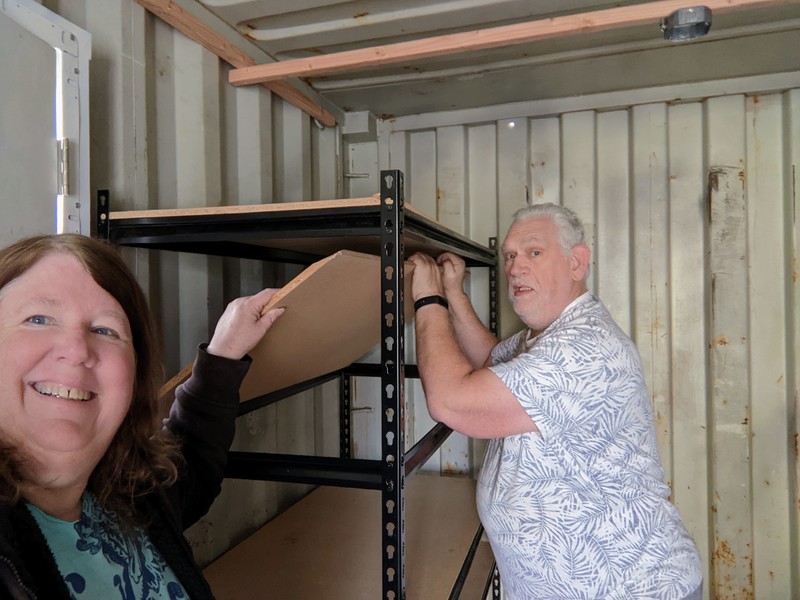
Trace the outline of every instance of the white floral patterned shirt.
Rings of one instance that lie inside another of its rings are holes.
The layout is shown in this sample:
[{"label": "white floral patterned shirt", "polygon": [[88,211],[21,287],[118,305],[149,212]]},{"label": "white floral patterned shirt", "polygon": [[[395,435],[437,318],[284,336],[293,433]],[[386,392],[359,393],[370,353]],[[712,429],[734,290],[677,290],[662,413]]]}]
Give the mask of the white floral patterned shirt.
[{"label": "white floral patterned shirt", "polygon": [[657,450],[652,410],[639,356],[633,343],[620,329],[600,301],[588,293],[575,300],[551,326],[534,339],[527,339],[528,329],[500,343],[492,352],[493,370],[510,389],[540,430],[490,441],[479,480],[477,498],[479,513],[494,551],[507,600],[558,599],[636,599],[681,600],[699,587],[703,578],[698,552],[669,499]]}]

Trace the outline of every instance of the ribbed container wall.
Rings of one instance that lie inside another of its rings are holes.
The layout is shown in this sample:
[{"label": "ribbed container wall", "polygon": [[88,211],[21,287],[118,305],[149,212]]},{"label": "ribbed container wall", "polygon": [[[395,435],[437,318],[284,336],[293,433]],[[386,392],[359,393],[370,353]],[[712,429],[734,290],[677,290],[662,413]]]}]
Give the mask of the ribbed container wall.
[{"label": "ribbed container wall", "polygon": [[[605,110],[585,109],[567,113],[531,114],[491,121],[451,124],[458,116],[429,115],[384,122],[379,133],[378,152],[381,166],[404,170],[408,202],[478,241],[505,234],[513,212],[528,203],[553,202],[571,207],[583,218],[593,255],[589,285],[639,346],[652,398],[662,461],[673,498],[701,551],[706,571],[706,597],[722,600],[800,598],[800,504],[798,500],[798,317],[800,309],[797,286],[798,226],[795,218],[797,167],[800,163],[800,89],[763,94],[736,94],[683,102],[652,102]],[[443,472],[478,468],[482,445],[454,436],[441,449],[438,468]],[[409,427],[423,429],[430,425],[421,394],[412,388]],[[508,303],[501,280],[501,334],[508,335],[520,326]],[[481,293],[486,284],[477,270],[471,276],[473,292]],[[489,304],[478,296],[479,308]]]},{"label": "ribbed container wall", "polygon": [[[655,102],[647,91],[619,93],[613,102],[558,100],[498,116],[423,115],[381,122],[377,141],[344,145],[339,128],[324,128],[262,87],[234,88],[227,84],[227,65],[129,0],[45,0],[42,4],[91,33],[91,190],[108,189],[113,210],[265,203],[369,195],[377,189],[377,168],[398,168],[405,173],[406,201],[477,241],[502,240],[514,210],[530,202],[549,201],[570,205],[584,218],[593,255],[590,285],[640,348],[652,396],[662,460],[674,500],[700,548],[706,570],[706,599],[800,599],[800,453],[798,395],[800,301],[798,295],[797,167],[800,163],[800,89],[796,76],[786,92],[774,79],[745,93],[662,94]],[[150,299],[162,329],[168,375],[187,365],[231,298],[288,281],[299,268],[195,255],[128,249],[125,254]],[[339,451],[336,390],[327,386],[240,419],[235,449],[334,456]],[[211,512],[188,533],[199,561],[205,564],[305,493],[305,486],[228,480]],[[449,474],[474,474],[479,467],[484,443],[453,435],[426,468]],[[357,455],[374,457],[380,429],[372,425],[370,382],[358,382],[353,429]],[[431,426],[417,382],[409,382],[408,444]],[[469,285],[482,317],[488,316],[488,277],[476,268]],[[506,336],[520,326],[501,293],[501,333]],[[376,175],[343,187],[342,165],[349,171]]]},{"label": "ribbed container wall", "polygon": [[[47,7],[92,34],[91,89],[91,188],[109,190],[111,210],[160,209],[340,198],[339,127],[325,128],[263,87],[234,88],[227,83],[227,64],[130,0],[46,2]],[[193,360],[198,343],[207,341],[228,300],[269,287],[281,286],[299,272],[300,267],[165,251],[125,249],[125,255],[147,293],[162,330],[168,378]],[[338,455],[338,388],[334,383],[246,415],[239,420],[233,449],[294,454]],[[210,561],[306,493],[308,486],[267,482],[225,480],[222,493],[207,516],[187,533],[200,564]]]}]

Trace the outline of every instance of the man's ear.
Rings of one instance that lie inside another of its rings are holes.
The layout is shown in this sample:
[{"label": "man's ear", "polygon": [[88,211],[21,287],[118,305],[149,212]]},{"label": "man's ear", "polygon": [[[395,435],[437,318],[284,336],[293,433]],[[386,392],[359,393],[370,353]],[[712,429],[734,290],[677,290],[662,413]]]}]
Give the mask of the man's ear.
[{"label": "man's ear", "polygon": [[588,269],[591,256],[591,252],[588,246],[584,244],[577,244],[571,248],[571,273],[574,281],[579,281],[584,279]]}]

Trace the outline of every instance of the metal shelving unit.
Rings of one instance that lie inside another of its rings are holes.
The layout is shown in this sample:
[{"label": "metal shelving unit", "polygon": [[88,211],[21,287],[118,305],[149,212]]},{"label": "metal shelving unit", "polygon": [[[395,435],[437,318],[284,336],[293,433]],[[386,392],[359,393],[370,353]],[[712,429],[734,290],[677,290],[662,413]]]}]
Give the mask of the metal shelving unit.
[{"label": "metal shelving unit", "polygon": [[[318,248],[350,249],[380,254],[382,307],[381,322],[380,364],[354,364],[345,369],[241,403],[240,416],[330,380],[340,380],[340,454],[339,458],[232,452],[226,477],[316,484],[380,490],[382,495],[382,573],[384,598],[405,599],[405,478],[413,474],[442,444],[451,431],[440,423],[405,453],[405,377],[418,377],[415,365],[405,365],[403,261],[407,255],[419,250],[437,254],[446,250],[462,256],[468,265],[490,268],[490,328],[497,331],[496,252],[493,240],[488,248],[450,230],[405,205],[402,172],[393,170],[380,172],[380,198],[357,200],[343,206],[333,206],[328,202],[293,203],[285,206],[264,205],[265,211],[232,212],[216,211],[146,211],[110,213],[107,202],[98,203],[98,233],[118,245],[302,264],[310,264],[324,257]],[[381,426],[382,452],[380,460],[353,459],[350,455],[350,380],[357,375],[381,378]],[[457,580],[450,598],[458,598],[459,584]],[[489,576],[496,588],[496,571]],[[470,569],[467,559],[463,571]]]}]

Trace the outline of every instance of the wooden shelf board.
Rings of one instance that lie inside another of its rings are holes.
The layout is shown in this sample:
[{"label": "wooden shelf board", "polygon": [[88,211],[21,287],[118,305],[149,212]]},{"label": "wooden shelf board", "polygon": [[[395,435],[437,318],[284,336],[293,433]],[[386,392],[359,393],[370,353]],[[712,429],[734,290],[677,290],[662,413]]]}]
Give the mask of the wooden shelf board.
[{"label": "wooden shelf board", "polygon": [[[381,525],[381,496],[379,491],[329,487],[320,487],[208,566],[204,571],[218,600],[248,600],[264,596],[301,600],[321,598],[382,598]],[[446,600],[449,595],[479,524],[475,503],[475,480],[433,476],[420,474],[406,480],[406,590],[408,600]],[[487,542],[482,542],[461,597],[467,600],[479,598],[489,574],[492,556]]]}]

